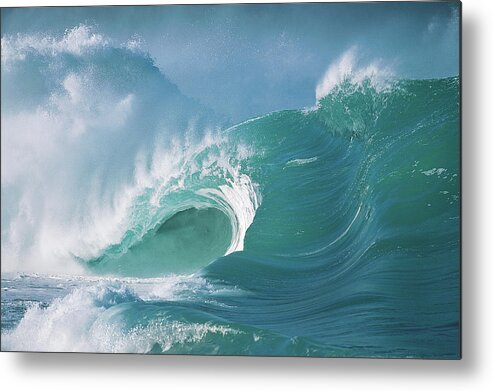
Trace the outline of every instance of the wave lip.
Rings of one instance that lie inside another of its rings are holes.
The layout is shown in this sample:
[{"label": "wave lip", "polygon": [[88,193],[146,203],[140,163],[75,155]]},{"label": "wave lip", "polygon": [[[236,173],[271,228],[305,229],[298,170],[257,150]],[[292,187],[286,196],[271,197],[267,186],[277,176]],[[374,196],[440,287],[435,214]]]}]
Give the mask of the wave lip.
[{"label": "wave lip", "polygon": [[244,247],[244,242],[247,229],[252,224],[256,211],[260,205],[261,201],[260,193],[256,189],[250,178],[246,175],[240,174],[236,180],[226,185],[221,185],[216,189],[201,189],[196,193],[208,197],[216,202],[223,211],[229,216],[232,227],[232,240],[227,250],[224,255],[237,251],[242,251]]}]

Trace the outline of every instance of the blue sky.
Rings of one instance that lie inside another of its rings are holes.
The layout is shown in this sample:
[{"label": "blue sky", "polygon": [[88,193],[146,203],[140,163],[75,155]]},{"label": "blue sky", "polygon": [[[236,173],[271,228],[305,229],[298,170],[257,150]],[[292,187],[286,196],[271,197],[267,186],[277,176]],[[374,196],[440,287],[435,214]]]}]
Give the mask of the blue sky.
[{"label": "blue sky", "polygon": [[377,3],[288,4],[199,6],[24,8],[2,9],[2,36],[8,35],[40,33],[59,36],[66,30],[82,23],[91,26],[100,33],[118,42],[139,41],[142,48],[148,52],[162,72],[186,95],[194,98],[235,122],[275,110],[312,106],[315,101],[315,87],[330,64],[351,47],[357,47],[359,55],[369,61],[377,60],[391,68],[396,76],[402,78],[437,78],[457,75],[459,70],[458,38],[459,30],[458,5],[454,2],[415,2],[403,3],[383,2]]}]

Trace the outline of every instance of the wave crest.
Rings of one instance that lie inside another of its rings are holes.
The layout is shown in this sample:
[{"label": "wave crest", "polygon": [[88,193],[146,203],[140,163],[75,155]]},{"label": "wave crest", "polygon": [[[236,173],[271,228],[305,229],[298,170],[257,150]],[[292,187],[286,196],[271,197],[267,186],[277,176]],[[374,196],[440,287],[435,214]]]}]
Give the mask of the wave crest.
[{"label": "wave crest", "polygon": [[68,53],[74,55],[80,56],[86,53],[90,50],[103,47],[109,45],[109,40],[101,34],[94,32],[91,26],[81,24],[70,29],[67,29],[62,37],[58,38],[46,35],[42,36],[38,35],[18,35],[14,37],[9,36],[1,38],[2,58],[2,66],[8,66],[12,65],[16,62],[25,60],[28,53],[37,53],[43,55],[55,56],[62,53]]},{"label": "wave crest", "polygon": [[356,46],[354,46],[341,55],[336,61],[329,66],[326,72],[316,87],[316,96],[317,102],[324,98],[336,89],[346,83],[354,85],[361,85],[366,82],[378,91],[386,90],[390,85],[389,81],[392,79],[393,73],[390,67],[382,65],[382,62],[377,60],[363,65]]}]

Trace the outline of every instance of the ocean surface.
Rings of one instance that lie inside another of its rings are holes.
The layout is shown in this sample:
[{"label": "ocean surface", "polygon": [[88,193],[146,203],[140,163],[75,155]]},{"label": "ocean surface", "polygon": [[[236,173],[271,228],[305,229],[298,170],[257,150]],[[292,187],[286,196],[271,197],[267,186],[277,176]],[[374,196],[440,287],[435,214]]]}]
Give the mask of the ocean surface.
[{"label": "ocean surface", "polygon": [[[16,177],[2,185],[1,350],[291,356],[459,358],[460,350],[460,138],[458,77],[430,80],[379,79],[374,72],[347,70],[337,73],[341,64],[331,68],[317,90],[315,107],[274,112],[236,124],[209,126],[216,118],[200,104],[181,95],[144,54],[125,48],[112,48],[97,42],[82,56],[75,51],[31,46],[27,49],[15,40],[1,43],[16,66],[2,68],[2,95],[13,99],[2,104],[2,130],[23,121],[28,114],[19,109],[26,74],[33,75],[29,85],[35,87],[33,107],[45,107],[50,116],[33,110],[28,123],[52,123],[74,131],[69,138],[53,137],[42,167],[31,165],[38,178],[26,184]],[[2,165],[13,171],[15,158],[2,151]],[[18,145],[2,134],[2,144]],[[56,154],[61,147],[70,149],[70,153]],[[118,127],[113,131],[98,131],[109,126]],[[34,77],[51,82],[35,84]],[[17,184],[16,192],[8,190],[11,183]],[[20,197],[25,208],[14,206]]]}]

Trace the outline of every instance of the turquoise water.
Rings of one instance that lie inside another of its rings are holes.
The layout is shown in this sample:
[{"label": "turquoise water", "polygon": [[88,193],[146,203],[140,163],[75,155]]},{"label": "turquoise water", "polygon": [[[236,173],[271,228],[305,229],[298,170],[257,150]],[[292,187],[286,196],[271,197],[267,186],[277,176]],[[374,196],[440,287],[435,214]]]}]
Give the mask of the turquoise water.
[{"label": "turquoise water", "polygon": [[[134,155],[132,139],[118,138],[123,160],[149,151],[150,160],[129,159],[130,170],[121,171],[119,150],[103,161],[102,177],[108,178],[98,193],[99,201],[75,181],[77,208],[67,207],[74,214],[73,223],[54,245],[45,221],[42,251],[31,257],[35,265],[46,263],[46,273],[13,271],[2,273],[2,350],[39,350],[195,354],[457,358],[459,354],[460,186],[459,81],[457,77],[433,80],[393,80],[381,88],[369,78],[356,82],[349,77],[342,78],[313,108],[275,112],[232,126],[220,126],[179,143],[170,142],[181,135],[182,113],[192,107],[143,57],[123,50],[104,51],[96,56],[101,72],[92,75],[102,90],[145,95],[121,128],[130,134],[143,123],[148,130]],[[125,76],[103,78],[116,60],[141,71],[134,79]],[[94,152],[95,140],[112,146],[113,132],[90,139],[87,155],[81,143],[80,161],[102,158]],[[85,72],[93,60],[66,54],[61,63],[71,72]],[[89,184],[93,167],[73,171],[60,167],[61,176],[82,172]],[[147,106],[162,97],[160,90],[166,91],[165,113]],[[78,273],[66,275],[65,263],[78,268]],[[123,192],[120,183],[131,184],[132,191]],[[9,84],[2,79],[2,94],[8,93]],[[23,70],[18,68],[11,79],[21,78]],[[157,139],[165,140],[163,148],[154,148]],[[112,205],[112,215],[103,208],[105,201]],[[107,196],[125,194],[124,202]],[[123,218],[111,220],[120,210]],[[10,199],[2,187],[2,199]],[[62,217],[65,204],[57,211]]]}]

